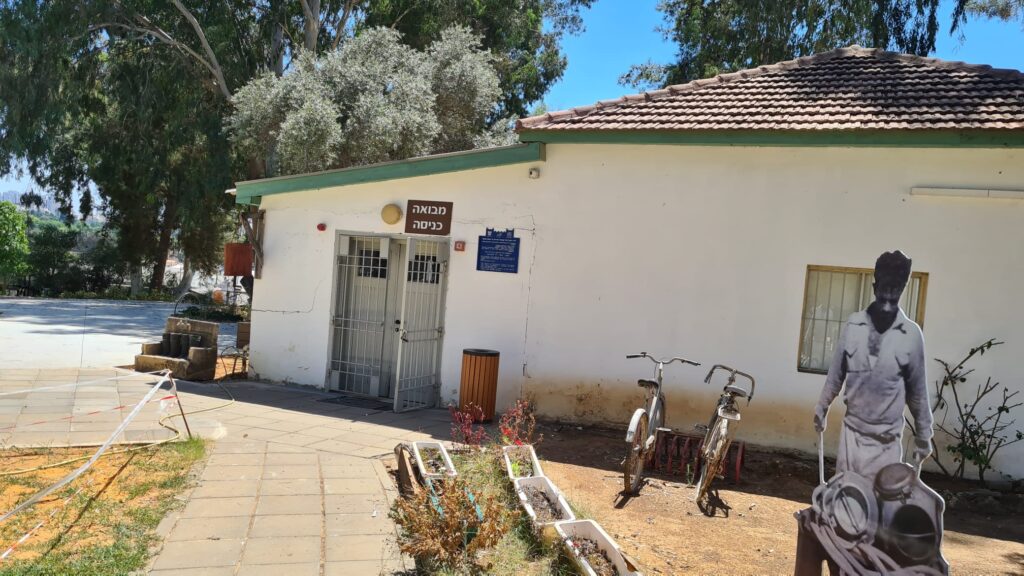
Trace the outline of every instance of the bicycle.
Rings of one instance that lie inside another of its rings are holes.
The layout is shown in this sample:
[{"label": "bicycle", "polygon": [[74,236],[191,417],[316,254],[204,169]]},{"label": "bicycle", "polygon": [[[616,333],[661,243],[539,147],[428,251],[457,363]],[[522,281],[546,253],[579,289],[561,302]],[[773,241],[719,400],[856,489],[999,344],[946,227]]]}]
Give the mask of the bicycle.
[{"label": "bicycle", "polygon": [[623,463],[624,493],[636,494],[640,487],[644,463],[648,455],[654,446],[657,431],[663,423],[665,406],[665,399],[661,389],[663,377],[664,366],[677,361],[682,363],[697,366],[701,364],[679,357],[668,359],[656,359],[645,352],[627,355],[626,359],[647,358],[656,364],[654,380],[640,379],[637,385],[645,388],[645,408],[639,408],[634,412],[627,430],[626,439],[629,448]]},{"label": "bicycle", "polygon": [[[720,369],[729,372],[729,376],[707,428],[701,448],[701,456],[703,463],[697,485],[696,502],[701,502],[707,494],[710,484],[719,473],[725,456],[728,452],[736,426],[729,423],[740,421],[740,413],[736,403],[736,398],[746,398],[748,406],[754,395],[755,379],[750,375],[730,367],[722,365],[714,365],[708,373],[704,381],[709,384],[715,372]],[[750,381],[750,391],[734,384],[738,375]]]}]

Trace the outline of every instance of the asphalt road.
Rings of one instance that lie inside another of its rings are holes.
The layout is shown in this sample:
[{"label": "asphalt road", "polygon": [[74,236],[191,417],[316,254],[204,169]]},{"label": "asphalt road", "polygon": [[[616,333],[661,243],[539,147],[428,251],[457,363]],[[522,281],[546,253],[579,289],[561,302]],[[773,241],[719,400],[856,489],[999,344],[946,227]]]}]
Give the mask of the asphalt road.
[{"label": "asphalt road", "polygon": [[[0,368],[101,368],[131,364],[142,343],[160,340],[166,319],[173,310],[173,303],[94,300],[0,298]],[[234,343],[235,324],[221,324],[218,345],[221,349]]]}]

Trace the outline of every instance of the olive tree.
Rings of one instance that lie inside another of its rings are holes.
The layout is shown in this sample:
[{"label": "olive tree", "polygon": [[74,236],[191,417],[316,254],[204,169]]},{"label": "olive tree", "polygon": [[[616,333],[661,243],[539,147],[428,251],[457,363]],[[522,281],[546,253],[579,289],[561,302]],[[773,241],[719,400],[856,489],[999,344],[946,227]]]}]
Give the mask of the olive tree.
[{"label": "olive tree", "polygon": [[268,158],[267,174],[289,174],[401,159],[435,153],[469,149],[475,146],[507,143],[511,136],[507,121],[488,128],[488,118],[501,95],[498,77],[492,65],[493,56],[481,47],[480,39],[467,28],[456,26],[444,30],[438,39],[422,51],[403,43],[399,32],[385,28],[367,29],[325,56],[302,55],[291,71],[279,77],[269,70],[239,89],[232,98],[233,110],[227,122],[233,142],[239,149]]}]

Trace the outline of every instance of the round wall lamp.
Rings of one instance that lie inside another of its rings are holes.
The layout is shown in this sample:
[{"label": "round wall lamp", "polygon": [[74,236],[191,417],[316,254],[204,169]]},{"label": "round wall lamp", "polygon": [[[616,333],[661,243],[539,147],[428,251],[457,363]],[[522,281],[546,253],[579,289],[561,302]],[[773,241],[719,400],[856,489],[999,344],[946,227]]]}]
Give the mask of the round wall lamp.
[{"label": "round wall lamp", "polygon": [[381,219],[387,224],[392,225],[397,223],[402,219],[403,213],[401,208],[395,204],[387,204],[381,211]]},{"label": "round wall lamp", "polygon": [[316,225],[316,229],[321,232],[325,231],[327,229],[327,225],[324,223],[319,223]]}]

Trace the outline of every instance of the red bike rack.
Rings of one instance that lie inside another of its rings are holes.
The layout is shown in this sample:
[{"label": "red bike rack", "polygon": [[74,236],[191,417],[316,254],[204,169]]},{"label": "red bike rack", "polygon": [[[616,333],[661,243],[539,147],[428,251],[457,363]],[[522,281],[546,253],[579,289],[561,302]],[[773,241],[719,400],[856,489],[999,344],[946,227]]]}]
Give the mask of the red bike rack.
[{"label": "red bike rack", "polygon": [[[691,474],[695,480],[701,461],[700,450],[704,439],[702,435],[683,433],[664,428],[658,428],[656,436],[655,449],[651,452],[645,466],[658,472],[674,476],[686,477],[688,465],[693,463]],[[732,483],[737,485],[741,480],[741,471],[744,463],[745,443],[741,441],[733,441],[723,463],[723,471],[729,471],[731,462]]]}]

